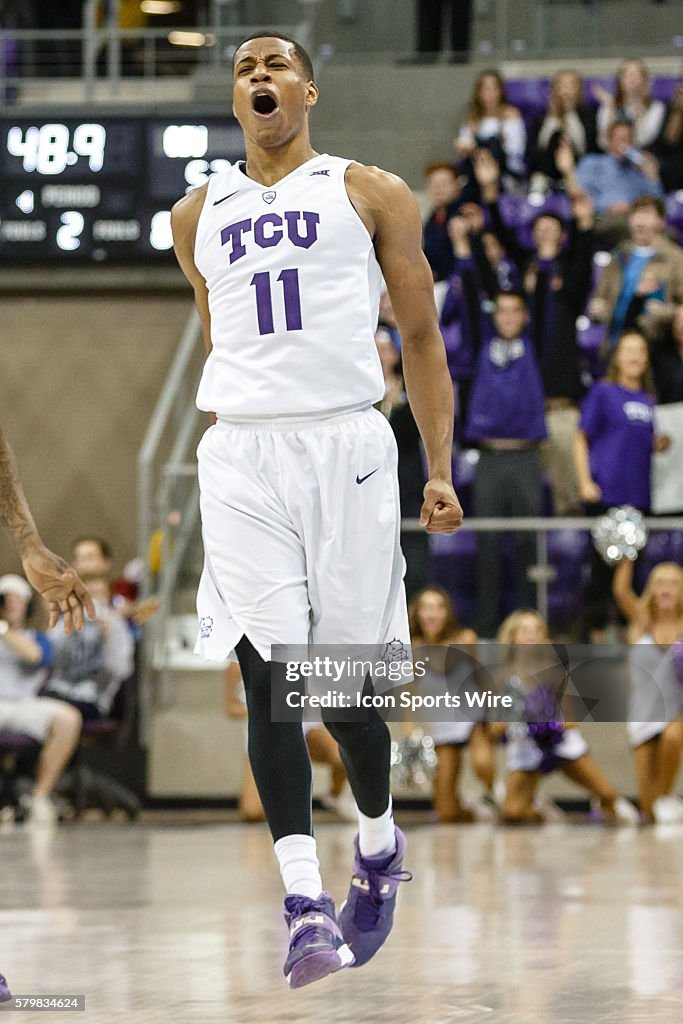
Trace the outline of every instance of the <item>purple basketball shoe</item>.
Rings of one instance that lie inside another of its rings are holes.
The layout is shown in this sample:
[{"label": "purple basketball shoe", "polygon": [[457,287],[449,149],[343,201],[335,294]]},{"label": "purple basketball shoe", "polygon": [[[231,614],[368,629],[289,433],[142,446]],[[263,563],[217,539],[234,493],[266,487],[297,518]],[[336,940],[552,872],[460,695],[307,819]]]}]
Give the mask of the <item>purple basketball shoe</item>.
[{"label": "purple basketball shoe", "polygon": [[12,995],[10,991],[6,980],[4,976],[0,973],[0,1002],[4,1002],[12,1000]]},{"label": "purple basketball shoe", "polygon": [[290,941],[289,952],[284,967],[284,973],[290,988],[300,988],[352,964],[353,956],[347,945],[337,924],[334,902],[329,893],[323,892],[317,900],[301,895],[291,894],[285,898],[285,920],[290,930]]},{"label": "purple basketball shoe", "polygon": [[360,853],[358,836],[354,839],[355,855],[354,870],[348,897],[340,912],[339,923],[344,939],[352,951],[355,962],[350,966],[361,966],[371,959],[383,944],[391,931],[399,882],[412,880],[412,873],[401,869],[407,841],[402,831],[397,826],[395,830],[397,847],[395,854],[383,857],[363,858]]}]

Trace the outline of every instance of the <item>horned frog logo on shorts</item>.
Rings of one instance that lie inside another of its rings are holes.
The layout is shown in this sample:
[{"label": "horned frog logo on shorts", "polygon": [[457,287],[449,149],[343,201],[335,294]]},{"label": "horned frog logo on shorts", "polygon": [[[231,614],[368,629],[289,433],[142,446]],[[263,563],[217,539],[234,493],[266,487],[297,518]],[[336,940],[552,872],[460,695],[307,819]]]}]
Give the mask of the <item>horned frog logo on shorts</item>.
[{"label": "horned frog logo on shorts", "polygon": [[401,640],[395,638],[385,644],[381,660],[387,663],[407,661],[409,658],[409,653],[406,647]]},{"label": "horned frog logo on shorts", "polygon": [[202,616],[199,623],[200,637],[203,639],[209,638],[213,628],[213,618],[210,616]]}]

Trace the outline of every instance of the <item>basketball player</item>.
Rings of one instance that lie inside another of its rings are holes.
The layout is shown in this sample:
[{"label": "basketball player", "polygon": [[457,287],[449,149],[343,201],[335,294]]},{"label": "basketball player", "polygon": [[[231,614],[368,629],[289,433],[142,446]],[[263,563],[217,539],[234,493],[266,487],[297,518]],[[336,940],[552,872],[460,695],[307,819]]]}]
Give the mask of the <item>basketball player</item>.
[{"label": "basketball player", "polygon": [[80,632],[83,625],[84,609],[90,618],[96,618],[95,608],[89,593],[74,570],[63,559],[47,549],[38,533],[21,485],[13,451],[0,429],[0,523],[7,527],[20,555],[25,575],[33,587],[41,594],[48,604],[50,617],[48,628],[53,628],[62,613],[65,634],[70,635],[73,627]]},{"label": "basketball player", "polygon": [[309,56],[294,40],[269,31],[249,37],[238,47],[234,60],[233,110],[245,136],[247,158],[180,200],[171,214],[175,248],[181,266],[193,286],[208,354],[197,398],[199,408],[217,415],[197,449],[205,562],[198,594],[199,652],[222,660],[235,649],[245,685],[249,719],[249,756],[272,836],[285,888],[290,947],[283,971],[291,987],[301,987],[345,966],[362,965],[376,953],[391,930],[398,883],[410,877],[402,868],[406,839],[393,823],[389,781],[390,734],[376,710],[359,722],[324,721],[337,741],[360,814],[350,896],[337,919],[332,898],[323,889],[311,824],[311,770],[301,724],[271,721],[270,662],[272,644],[409,644],[401,552],[395,441],[389,424],[371,405],[383,397],[383,378],[374,340],[382,272],[402,335],[406,387],[427,454],[430,473],[420,517],[428,532],[451,532],[462,523],[462,511],[451,484],[453,393],[435,310],[431,272],[421,250],[421,216],[408,187],[394,175],[311,149],[308,117],[319,96]]}]

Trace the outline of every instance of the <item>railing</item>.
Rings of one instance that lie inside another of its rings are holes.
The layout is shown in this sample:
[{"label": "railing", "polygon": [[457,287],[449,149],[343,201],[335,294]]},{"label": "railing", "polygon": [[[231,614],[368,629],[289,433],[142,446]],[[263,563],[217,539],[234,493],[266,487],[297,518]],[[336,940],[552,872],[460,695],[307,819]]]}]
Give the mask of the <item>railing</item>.
[{"label": "railing", "polygon": [[[95,86],[114,102],[121,95],[123,82],[131,78],[136,79],[136,87],[155,84],[163,88],[163,79],[192,76],[204,68],[213,68],[221,72],[230,61],[240,39],[263,27],[258,25],[231,25],[217,24],[200,27],[121,29],[115,23],[97,24],[94,6],[89,3],[84,6],[84,22],[81,30],[64,29],[36,30],[0,28],[0,105],[13,105],[28,80],[59,78],[77,80],[79,87],[75,100],[92,101],[96,98]],[[274,29],[298,39],[305,47],[311,45],[311,17],[305,0],[298,0],[303,6],[303,18],[298,24],[274,25]]]},{"label": "railing", "polygon": [[[554,572],[550,563],[548,553],[548,533],[556,531],[573,530],[589,532],[597,519],[590,517],[541,517],[479,518],[465,518],[461,531],[506,533],[515,532],[535,533],[536,537],[536,564],[529,569],[529,576],[536,586],[537,601],[536,608],[544,618],[548,618],[548,588],[554,577]],[[665,517],[645,517],[643,523],[650,532],[683,530],[683,517],[667,516]],[[417,519],[404,519],[401,526],[402,532],[421,532],[422,528]]]},{"label": "railing", "polygon": [[[191,447],[198,432],[200,414],[194,400],[201,370],[196,364],[201,357],[201,329],[198,315],[193,307],[150,421],[137,461],[138,505],[138,552],[146,560],[154,533],[160,530],[161,542],[160,558],[164,568],[159,581],[159,591],[162,601],[157,623],[153,623],[144,635],[141,650],[141,732],[144,742],[147,738],[152,702],[150,679],[152,652],[159,634],[165,635],[171,611],[171,599],[182,560],[198,519],[198,493],[196,479],[196,464],[189,461]],[[171,509],[180,509],[180,531],[172,548],[169,543]],[[147,574],[143,586],[143,596],[147,597],[155,587],[155,581]],[[178,464],[191,467],[191,471],[175,472]]]},{"label": "railing", "polygon": [[[164,99],[164,81],[171,77],[188,79],[204,70],[222,74],[240,38],[264,26],[235,24],[237,3],[213,0],[207,24],[197,27],[120,29],[116,18],[117,0],[109,0],[107,21],[97,20],[102,4],[95,0],[86,0],[81,30],[33,30],[0,28],[0,105],[16,102],[26,81],[53,77],[72,78],[78,85],[68,93],[73,102],[135,97]],[[683,56],[683,29],[675,17],[681,2],[660,5],[640,0],[640,17],[619,19],[620,0],[480,0],[474,6],[472,59],[482,61],[595,58],[602,56],[615,59],[630,51],[679,59],[671,63],[672,72]],[[315,39],[315,11],[320,0],[296,0],[301,14],[299,22],[272,26],[300,40],[319,61],[337,54],[346,60],[391,59],[407,55],[413,44],[413,16],[407,3],[384,34],[364,35],[360,4],[350,0],[344,4],[344,44],[333,30],[329,39]],[[391,16],[394,0],[375,0]],[[38,102],[51,102],[49,92],[38,93]],[[126,80],[135,80],[136,90],[123,90]]]},{"label": "railing", "polygon": [[[560,531],[590,531],[595,521],[593,517],[483,518],[466,518],[459,532],[483,533],[488,532],[510,533],[515,532],[534,533],[536,537],[536,564],[529,568],[529,576],[535,584],[537,596],[536,608],[543,617],[547,619],[549,607],[549,587],[555,577],[548,551],[548,537],[550,533]],[[171,677],[174,669],[193,670],[212,669],[212,665],[192,657],[191,650],[194,640],[184,650],[179,661],[175,661],[170,652],[179,648],[174,631],[172,596],[178,581],[181,558],[171,557],[161,571],[161,592],[164,596],[162,611],[153,624],[153,634],[150,638],[150,661],[157,673],[157,682],[151,704],[167,704],[173,702],[173,682]],[[187,532],[197,528],[197,512],[196,507],[193,515],[188,508],[180,519],[176,536],[169,537],[169,550],[187,552]],[[683,516],[646,517],[643,522],[652,533],[660,531],[683,531]],[[194,479],[196,475],[196,462],[186,462],[166,465],[166,472],[172,476]],[[402,519],[401,528],[403,533],[423,532],[418,519]]]}]

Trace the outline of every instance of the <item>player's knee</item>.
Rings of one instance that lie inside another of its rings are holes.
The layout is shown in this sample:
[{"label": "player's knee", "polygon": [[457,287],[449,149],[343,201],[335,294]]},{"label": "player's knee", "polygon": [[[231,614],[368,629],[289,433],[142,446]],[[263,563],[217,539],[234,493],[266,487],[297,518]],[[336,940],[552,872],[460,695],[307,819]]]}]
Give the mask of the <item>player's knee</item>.
[{"label": "player's knee", "polygon": [[324,719],[324,724],[329,733],[334,737],[342,748],[348,750],[368,743],[371,735],[371,729],[370,722],[345,722],[325,721]]}]

